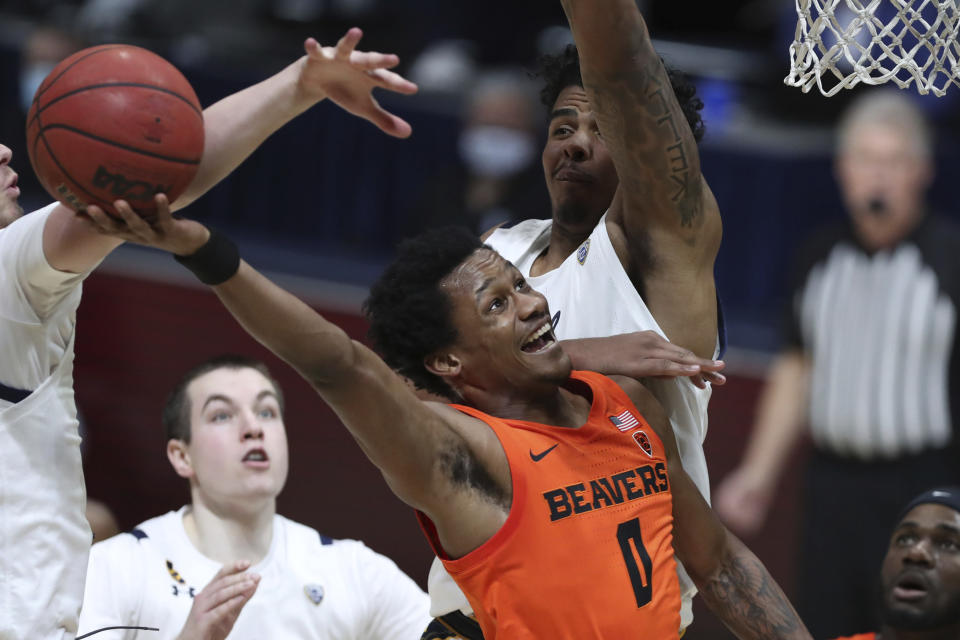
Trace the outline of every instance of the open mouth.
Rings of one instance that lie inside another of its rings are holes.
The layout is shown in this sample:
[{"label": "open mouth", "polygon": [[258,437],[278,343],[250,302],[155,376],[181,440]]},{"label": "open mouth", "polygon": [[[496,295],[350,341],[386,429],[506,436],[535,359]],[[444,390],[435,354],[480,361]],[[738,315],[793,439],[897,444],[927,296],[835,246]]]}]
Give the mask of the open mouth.
[{"label": "open mouth", "polygon": [[544,350],[556,342],[556,340],[552,333],[552,326],[548,320],[524,342],[520,349],[526,353],[536,353]]},{"label": "open mouth", "polygon": [[265,466],[270,462],[267,454],[264,449],[260,448],[251,449],[243,458],[241,462],[255,466]]},{"label": "open mouth", "polygon": [[14,174],[13,178],[9,184],[5,188],[5,190],[16,195],[19,195],[20,191],[17,185],[18,181],[18,175]]},{"label": "open mouth", "polygon": [[906,575],[897,580],[891,593],[896,600],[911,602],[924,599],[928,592],[928,586],[925,580],[915,575]]}]

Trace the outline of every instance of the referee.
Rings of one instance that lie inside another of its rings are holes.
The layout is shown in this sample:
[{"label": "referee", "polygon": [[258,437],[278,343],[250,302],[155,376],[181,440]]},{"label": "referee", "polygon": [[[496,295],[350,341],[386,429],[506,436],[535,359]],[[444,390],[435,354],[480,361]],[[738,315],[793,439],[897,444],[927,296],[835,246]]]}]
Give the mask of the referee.
[{"label": "referee", "polygon": [[758,408],[755,428],[740,466],[717,489],[714,505],[732,528],[743,533],[755,533],[762,524],[780,474],[807,423],[810,427],[815,450],[806,468],[797,607],[814,637],[835,637],[874,627],[874,577],[900,506],[930,486],[958,484],[960,476],[954,433],[958,395],[957,302],[960,297],[960,230],[926,211],[925,196],[934,174],[931,134],[922,115],[903,92],[871,91],[852,104],[838,127],[836,174],[850,220],[815,236],[799,257],[784,349],[774,362]]}]

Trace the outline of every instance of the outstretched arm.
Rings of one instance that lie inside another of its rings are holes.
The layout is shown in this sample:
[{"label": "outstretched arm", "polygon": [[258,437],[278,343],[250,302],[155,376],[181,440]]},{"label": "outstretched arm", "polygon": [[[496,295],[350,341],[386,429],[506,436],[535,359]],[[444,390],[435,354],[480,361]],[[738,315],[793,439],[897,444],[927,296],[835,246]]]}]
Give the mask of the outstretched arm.
[{"label": "outstretched arm", "polygon": [[[321,47],[312,37],[305,42],[305,55],[272,77],[219,101],[204,110],[205,147],[198,173],[189,187],[171,206],[175,210],[186,206],[226,177],[270,135],[292,119],[326,97],[349,112],[372,122],[388,134],[399,137],[409,136],[411,130],[408,123],[381,108],[372,95],[373,88],[381,88],[405,94],[415,93],[417,86],[389,70],[400,62],[396,55],[355,51],[363,32],[354,27],[339,41],[336,47]],[[44,231],[44,251],[49,263],[58,270],[79,273],[89,271],[122,241],[98,234],[87,226],[67,207],[61,205],[51,214]]]},{"label": "outstretched arm", "polygon": [[204,110],[205,132],[205,149],[198,174],[186,192],[172,204],[174,210],[184,207],[215,185],[230,173],[266,139],[285,124],[323,99],[329,98],[348,112],[368,120],[390,135],[403,138],[410,136],[411,128],[407,122],[381,108],[371,93],[375,87],[406,94],[416,93],[417,86],[389,70],[400,63],[396,55],[354,50],[363,35],[361,29],[353,28],[348,31],[335,47],[322,47],[311,37],[304,42],[305,55],[278,73],[263,81],[217,102]]},{"label": "outstretched arm", "polygon": [[611,234],[615,243],[621,243],[626,254],[624,263],[635,282],[642,282],[648,305],[670,339],[704,357],[712,357],[716,339],[716,305],[712,267],[720,243],[721,227],[718,206],[701,174],[695,140],[660,59],[652,45],[649,34],[635,0],[561,0],[578,48],[583,82],[606,145],[616,166],[620,184],[607,216],[609,223],[620,228],[622,235]]},{"label": "outstretched arm", "polygon": [[738,638],[755,640],[787,639],[810,640],[810,635],[786,596],[757,557],[722,525],[684,470],[678,454],[675,438],[664,411],[650,393],[635,380],[617,379],[660,438],[667,452],[668,475],[673,503],[674,529],[674,546],[677,556],[695,583],[708,606]]},{"label": "outstretched arm", "polygon": [[[478,465],[506,489],[510,487],[509,467],[495,434],[481,422],[446,405],[420,401],[410,386],[370,349],[350,337],[295,296],[284,290],[241,260],[236,271],[212,287],[218,298],[250,335],[297,370],[330,405],[399,498],[428,515],[436,523],[444,548],[451,554],[465,554],[491,537],[505,517],[500,508],[470,489],[462,476],[470,476]],[[210,231],[193,220],[172,218],[164,197],[158,194],[156,220],[147,225],[123,200],[114,204],[123,221],[115,221],[97,207],[87,207],[88,224],[115,236],[183,256],[193,255],[210,240]],[[236,257],[227,266],[230,272],[236,265]]]},{"label": "outstretched arm", "polygon": [[563,340],[561,344],[571,359],[574,368],[599,372],[608,375],[621,375],[637,379],[652,377],[689,377],[692,383],[699,388],[705,388],[705,381],[718,385],[725,384],[726,378],[720,372],[726,365],[721,361],[700,358],[688,350],[673,344],[653,331],[648,330],[598,338],[586,338]]}]

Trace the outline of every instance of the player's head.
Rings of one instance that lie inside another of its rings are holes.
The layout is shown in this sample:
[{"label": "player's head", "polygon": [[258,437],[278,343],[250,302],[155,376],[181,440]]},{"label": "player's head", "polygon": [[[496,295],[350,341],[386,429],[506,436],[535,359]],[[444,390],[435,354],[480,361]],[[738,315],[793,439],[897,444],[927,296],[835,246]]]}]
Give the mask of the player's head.
[{"label": "player's head", "polygon": [[286,480],[288,468],[288,450],[283,418],[283,393],[262,362],[241,356],[221,356],[198,365],[184,375],[170,394],[163,411],[163,422],[166,433],[168,458],[178,475],[190,480],[193,497],[218,504],[246,504],[252,508],[279,495]]},{"label": "player's head", "polygon": [[18,177],[9,164],[12,158],[12,150],[0,143],[0,229],[5,227],[21,216],[23,212],[18,202],[19,194],[17,183]]},{"label": "player's head", "polygon": [[954,629],[953,638],[960,629],[960,487],[933,489],[922,494],[909,503],[894,530],[881,572],[882,599],[881,614],[885,625],[895,630],[910,631]]},{"label": "player's head", "polygon": [[[579,233],[593,228],[610,205],[619,182],[613,162],[599,133],[596,120],[584,88],[580,72],[578,51],[573,44],[558,54],[541,58],[537,74],[544,82],[540,100],[551,111],[547,141],[542,154],[544,174],[551,201],[554,222]],[[674,92],[697,142],[704,134],[704,127],[699,111],[704,107],[693,84],[680,72],[666,68]]]},{"label": "player's head", "polygon": [[[479,389],[493,397],[520,396],[567,379],[571,363],[554,339],[546,301],[542,295],[530,289],[516,268],[482,243],[465,228],[432,229],[401,245],[398,256],[372,288],[364,307],[370,321],[370,336],[387,363],[422,389],[453,399],[465,400]],[[542,338],[534,339],[544,327],[549,329]]]},{"label": "player's head", "polygon": [[925,195],[934,175],[931,131],[922,113],[904,91],[876,90],[859,97],[848,109],[838,124],[835,171],[842,195],[860,238],[871,250],[893,246],[906,236],[923,215]]}]

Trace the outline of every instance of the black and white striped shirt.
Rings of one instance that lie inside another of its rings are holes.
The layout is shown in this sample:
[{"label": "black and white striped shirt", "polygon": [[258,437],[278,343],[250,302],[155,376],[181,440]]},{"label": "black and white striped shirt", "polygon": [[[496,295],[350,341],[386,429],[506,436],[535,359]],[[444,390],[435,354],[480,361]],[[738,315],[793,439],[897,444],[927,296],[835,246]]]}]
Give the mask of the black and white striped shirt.
[{"label": "black and white striped shirt", "polygon": [[850,228],[832,230],[816,239],[801,256],[800,274],[794,292],[789,337],[790,344],[804,349],[812,364],[809,403],[809,420],[815,445],[834,454],[865,459],[888,458],[946,447],[952,443],[960,388],[958,384],[957,303],[960,298],[960,229],[948,222],[933,218],[923,221],[910,236],[894,249],[869,254],[855,239]]}]

